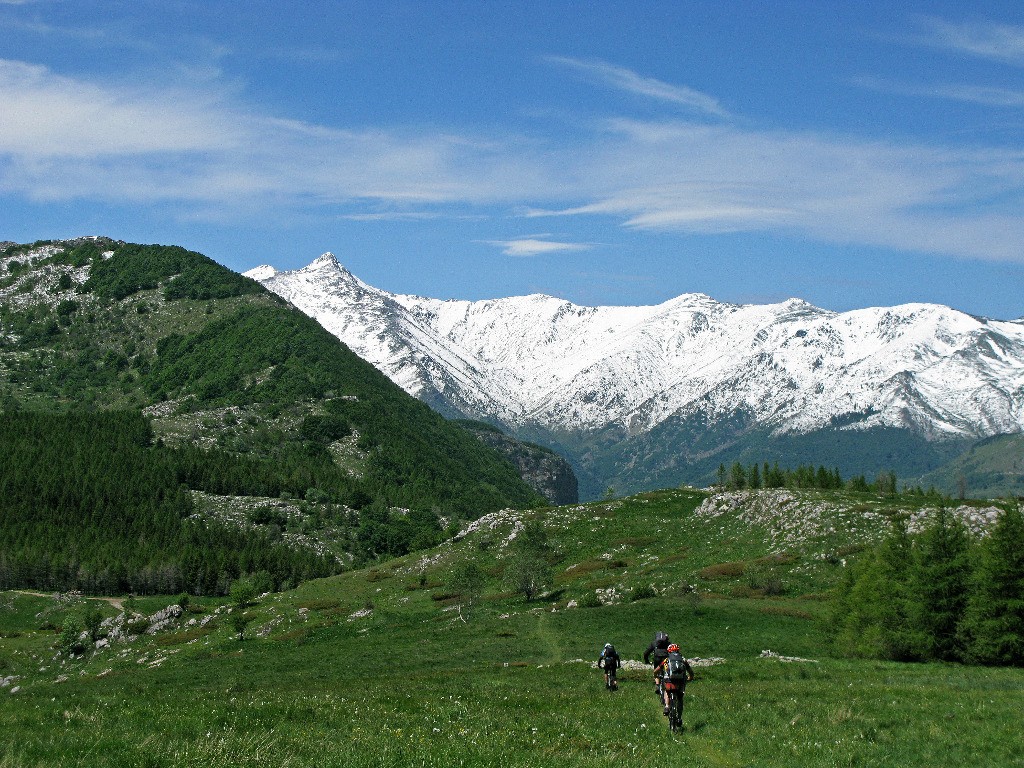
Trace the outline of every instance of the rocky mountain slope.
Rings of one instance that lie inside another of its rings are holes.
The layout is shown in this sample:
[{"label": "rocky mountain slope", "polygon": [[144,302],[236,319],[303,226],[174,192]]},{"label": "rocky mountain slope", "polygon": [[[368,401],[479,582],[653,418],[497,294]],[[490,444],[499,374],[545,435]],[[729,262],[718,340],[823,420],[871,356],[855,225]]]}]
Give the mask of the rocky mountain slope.
[{"label": "rocky mountain slope", "polygon": [[486,423],[465,420],[458,423],[474,434],[482,442],[501,454],[515,466],[526,483],[553,505],[576,504],[579,500],[578,481],[570,464],[565,458],[545,447],[515,439]]},{"label": "rocky mountain slope", "polygon": [[[850,459],[886,441],[896,446],[876,461],[919,476],[976,439],[1024,430],[1024,322],[977,318],[943,306],[917,304],[833,313],[795,299],[772,305],[734,305],[689,293],[653,307],[585,307],[544,295],[471,302],[392,294],[366,285],[327,254],[302,269],[281,273],[266,265],[246,273],[314,318],[407,391],[445,413],[485,420],[567,452],[593,491],[595,482],[616,481],[629,490],[707,477],[712,463],[750,455],[754,445],[797,458],[808,452],[847,471],[873,471],[876,465]],[[803,438],[827,433],[839,447],[822,453],[820,438],[810,450]]]},{"label": "rocky mountain slope", "polygon": [[[0,539],[0,585],[143,592],[195,589],[222,591],[226,578],[266,569],[278,583],[325,575],[352,559],[391,555],[431,543],[453,519],[472,519],[495,509],[543,504],[507,459],[409,395],[308,317],[257,284],[201,255],[175,246],[137,245],[99,237],[27,244],[0,243],[0,438],[6,472],[0,470]],[[302,500],[299,509],[266,507],[267,499]],[[229,507],[238,515],[213,514]]]}]

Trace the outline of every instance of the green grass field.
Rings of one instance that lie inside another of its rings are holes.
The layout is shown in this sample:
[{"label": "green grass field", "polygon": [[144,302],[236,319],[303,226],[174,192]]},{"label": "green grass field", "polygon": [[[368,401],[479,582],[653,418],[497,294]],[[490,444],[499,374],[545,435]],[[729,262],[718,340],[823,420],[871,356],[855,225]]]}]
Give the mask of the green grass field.
[{"label": "green grass field", "polygon": [[[682,491],[547,511],[544,516],[558,555],[554,593],[528,603],[503,585],[504,542],[515,526],[510,516],[495,516],[458,542],[383,565],[303,585],[295,591],[264,597],[247,612],[252,618],[244,642],[236,640],[224,604],[200,599],[194,623],[67,661],[52,650],[60,624],[82,606],[59,607],[48,597],[0,594],[0,677],[17,676],[0,694],[0,766],[654,766],[1005,766],[1024,765],[1019,719],[1024,707],[1024,670],[831,659],[826,636],[829,603],[821,597],[837,576],[836,553],[876,534],[871,524],[856,536],[839,531],[793,540],[784,552],[772,552],[778,538],[770,523],[751,523],[749,511],[706,519],[694,513],[703,496]],[[612,641],[625,659],[637,659],[659,627],[669,631],[687,656],[720,661],[700,668],[687,691],[684,734],[670,735],[646,670],[622,670],[619,691],[609,694],[592,662],[605,642]],[[470,556],[492,575],[480,606],[463,622],[445,585],[449,569]],[[568,607],[597,588],[622,596],[639,584],[653,584],[659,596],[592,608]],[[751,582],[775,576],[783,594],[767,597]],[[766,650],[805,661],[785,662],[760,656]],[[168,604],[166,599],[147,601],[146,612]],[[679,585],[696,585],[700,598]]]}]

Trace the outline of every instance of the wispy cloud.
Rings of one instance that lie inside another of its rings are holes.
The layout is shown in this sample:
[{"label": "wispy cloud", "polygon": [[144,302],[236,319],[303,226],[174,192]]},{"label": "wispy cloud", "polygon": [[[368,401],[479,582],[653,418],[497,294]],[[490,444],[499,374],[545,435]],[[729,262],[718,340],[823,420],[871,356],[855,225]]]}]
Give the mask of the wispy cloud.
[{"label": "wispy cloud", "polygon": [[358,213],[342,214],[339,218],[347,220],[361,222],[382,222],[405,221],[419,221],[432,220],[440,218],[442,214],[437,213],[418,211],[390,211],[388,212],[366,213]]},{"label": "wispy cloud", "polygon": [[478,241],[501,248],[505,255],[516,257],[530,257],[552,253],[589,250],[592,246],[588,244],[560,242],[542,239],[545,235],[524,238],[514,240]]},{"label": "wispy cloud", "polygon": [[142,89],[111,89],[56,75],[44,67],[0,59],[0,104],[4,116],[0,123],[0,152],[28,158],[120,156],[153,152],[210,151],[240,145],[248,133],[238,118],[216,101],[216,95],[168,91],[155,96]]},{"label": "wispy cloud", "polygon": [[710,127],[683,123],[618,122],[608,127],[612,134],[600,143],[600,151],[586,162],[586,185],[592,197],[586,204],[546,213],[619,216],[628,228],[695,233],[750,231],[794,232],[825,242],[870,245],[959,256],[1024,261],[1024,223],[1018,212],[1024,204],[1024,152],[1009,150],[960,150],[940,147],[906,146],[803,133],[749,131],[727,126]]},{"label": "wispy cloud", "polygon": [[598,60],[583,60],[574,58],[551,56],[546,59],[555,64],[571,69],[592,81],[620,90],[680,106],[703,114],[720,118],[728,118],[729,114],[715,98],[685,86],[674,85],[652,78],[644,77],[629,69],[620,67]]},{"label": "wispy cloud", "polygon": [[[722,122],[609,120],[565,139],[552,135],[463,135],[431,129],[350,129],[279,119],[229,93],[202,86],[134,89],[59,74],[24,62],[0,61],[0,192],[40,200],[100,200],[129,205],[157,203],[184,217],[264,217],[277,211],[362,220],[471,215],[526,210],[533,216],[603,216],[631,229],[687,233],[754,231],[794,234],[817,241],[876,246],[954,256],[1024,261],[1024,151],[868,141],[811,132],[764,131]],[[509,255],[526,256],[590,248],[545,234],[489,242]]]},{"label": "wispy cloud", "polygon": [[0,61],[0,191],[19,192],[37,199],[71,199],[75,198],[173,200],[250,208],[271,205],[298,206],[330,206],[362,200],[398,204],[479,203],[510,199],[511,190],[536,192],[556,182],[535,177],[535,168],[517,167],[513,145],[451,134],[380,129],[347,130],[267,116],[216,90],[160,88],[132,89],[61,76],[44,67],[20,62]]},{"label": "wispy cloud", "polygon": [[926,44],[977,57],[1000,61],[1019,66],[1024,66],[1024,26],[984,22],[955,23],[933,17],[926,17],[921,20],[924,30],[924,34],[920,41]]},{"label": "wispy cloud", "polygon": [[858,86],[881,92],[977,104],[986,106],[1016,108],[1024,107],[1024,90],[1015,90],[996,87],[976,86],[961,84],[927,84],[919,85],[891,82],[870,78],[858,78],[853,83]]}]

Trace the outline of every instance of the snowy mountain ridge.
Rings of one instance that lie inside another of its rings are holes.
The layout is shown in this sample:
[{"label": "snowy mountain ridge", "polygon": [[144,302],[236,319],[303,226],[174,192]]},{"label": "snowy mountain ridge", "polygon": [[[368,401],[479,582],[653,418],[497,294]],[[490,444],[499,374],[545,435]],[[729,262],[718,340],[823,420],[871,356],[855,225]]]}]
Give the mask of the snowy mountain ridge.
[{"label": "snowy mountain ridge", "polygon": [[246,273],[309,315],[410,393],[449,413],[498,422],[515,431],[530,427],[550,432],[588,434],[614,426],[625,435],[643,434],[669,419],[698,416],[710,423],[740,412],[777,434],[805,433],[840,424],[842,429],[861,430],[879,426],[906,428],[932,440],[1024,431],[1024,322],[980,319],[941,305],[911,304],[835,313],[795,299],[772,305],[732,305],[698,294],[685,294],[653,307],[586,307],[542,294],[481,301],[441,300],[389,293],[363,283],[327,253],[302,269],[281,272],[264,265]]}]

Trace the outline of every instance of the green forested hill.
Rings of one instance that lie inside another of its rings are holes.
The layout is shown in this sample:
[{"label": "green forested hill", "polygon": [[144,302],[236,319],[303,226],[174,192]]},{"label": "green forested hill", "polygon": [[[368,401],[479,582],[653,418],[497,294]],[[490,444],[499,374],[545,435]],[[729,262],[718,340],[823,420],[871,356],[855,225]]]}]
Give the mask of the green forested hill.
[{"label": "green forested hill", "polygon": [[948,489],[950,493],[976,498],[1007,496],[1024,496],[1024,435],[996,435],[979,441],[954,459],[921,478],[920,483]]},{"label": "green forested hill", "polygon": [[[188,516],[190,493],[301,500],[303,517],[236,527],[236,535],[275,551],[289,549],[272,538],[298,525],[304,535],[331,524],[343,550],[358,559],[398,553],[439,538],[444,519],[474,518],[502,507],[541,503],[506,460],[405,393],[314,322],[249,280],[183,248],[126,244],[98,237],[72,241],[0,246],[0,405],[5,419],[5,451],[23,458],[0,469],[0,483],[17,491],[0,498],[0,512],[22,532],[5,537],[0,555],[10,562],[62,561],[43,578],[51,586],[90,586],[71,564],[96,563],[81,573],[101,572],[111,559],[100,552],[108,538],[132,536],[143,542],[133,560],[135,573],[156,563],[181,568],[185,555],[171,555],[187,532],[177,522]],[[277,582],[340,567],[345,558],[318,560],[305,551],[275,571]],[[149,482],[133,484],[134,492],[107,498],[96,483],[122,477],[132,460]],[[55,474],[50,461],[30,460],[29,441],[45,453],[75,446],[84,454]],[[34,489],[75,483],[92,471],[83,493],[29,503]],[[228,577],[256,569],[256,560],[223,562]],[[89,429],[107,434],[116,447],[90,449]],[[62,414],[49,420],[11,415],[18,413]],[[82,414],[112,411],[121,415],[89,420]],[[94,498],[105,497],[109,505],[98,515]],[[210,540],[225,536],[219,528],[203,534]],[[66,445],[50,444],[49,437],[57,434]],[[140,580],[123,576],[120,587]],[[121,444],[123,430],[135,434]],[[137,435],[151,429],[152,440]]]}]

